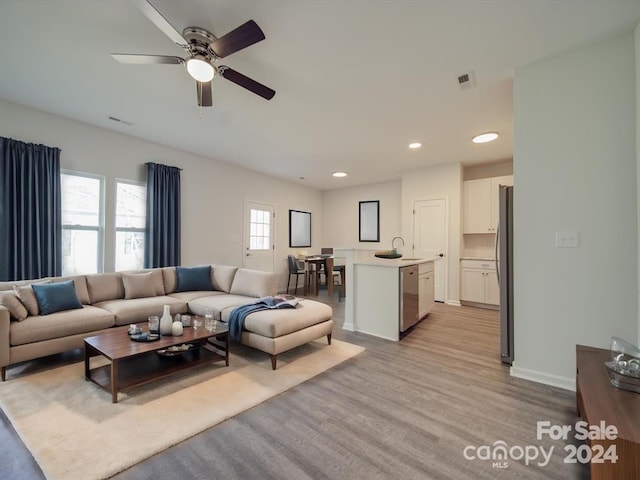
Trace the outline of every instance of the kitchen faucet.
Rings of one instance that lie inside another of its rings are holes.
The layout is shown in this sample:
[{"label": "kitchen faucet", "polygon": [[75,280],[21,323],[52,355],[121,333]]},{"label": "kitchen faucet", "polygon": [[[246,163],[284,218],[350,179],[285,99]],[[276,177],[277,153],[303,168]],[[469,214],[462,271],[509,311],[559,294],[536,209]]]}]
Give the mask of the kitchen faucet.
[{"label": "kitchen faucet", "polygon": [[402,237],[398,236],[397,236],[392,239],[392,249],[395,250],[396,250],[394,243],[396,239],[400,239],[402,242],[403,247],[405,244],[405,243]]}]

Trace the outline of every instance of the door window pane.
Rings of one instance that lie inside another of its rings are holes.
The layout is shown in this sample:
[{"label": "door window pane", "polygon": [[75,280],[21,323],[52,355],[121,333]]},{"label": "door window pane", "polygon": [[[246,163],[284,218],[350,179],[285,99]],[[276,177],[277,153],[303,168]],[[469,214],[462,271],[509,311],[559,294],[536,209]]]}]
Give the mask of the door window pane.
[{"label": "door window pane", "polygon": [[271,248],[270,233],[270,228],[271,216],[269,211],[258,210],[256,209],[251,209],[250,214],[250,231],[249,246],[250,250],[267,250]]}]

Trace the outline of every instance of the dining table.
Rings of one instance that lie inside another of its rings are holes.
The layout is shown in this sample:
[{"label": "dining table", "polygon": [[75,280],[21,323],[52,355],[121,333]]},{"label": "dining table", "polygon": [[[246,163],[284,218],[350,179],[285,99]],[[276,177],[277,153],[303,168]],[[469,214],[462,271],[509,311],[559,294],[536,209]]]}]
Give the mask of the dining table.
[{"label": "dining table", "polygon": [[[341,261],[333,256],[325,256],[317,255],[315,256],[309,256],[304,258],[305,266],[305,270],[306,270],[311,282],[311,291],[314,295],[318,295],[320,283],[320,274],[324,272],[326,280],[328,297],[331,297],[334,292],[334,287],[333,276],[334,266],[342,267],[341,272],[341,279],[344,284],[344,265],[336,265],[336,260]],[[324,271],[322,268],[324,265]]]}]

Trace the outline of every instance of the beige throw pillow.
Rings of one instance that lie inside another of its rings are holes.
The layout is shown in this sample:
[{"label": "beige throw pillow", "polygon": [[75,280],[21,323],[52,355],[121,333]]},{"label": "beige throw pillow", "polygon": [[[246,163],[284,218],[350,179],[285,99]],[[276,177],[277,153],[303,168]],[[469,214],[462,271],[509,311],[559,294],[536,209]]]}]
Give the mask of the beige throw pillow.
[{"label": "beige throw pillow", "polygon": [[125,299],[152,297],[156,296],[156,288],[154,284],[154,280],[151,272],[136,274],[122,274],[122,279],[125,291]]},{"label": "beige throw pillow", "polygon": [[[31,285],[16,286],[14,285],[13,289],[16,294],[22,303],[28,311],[29,315],[34,316],[39,315],[39,305],[36,297]],[[50,280],[45,280],[41,281],[33,282],[35,284],[47,284],[51,283]]]},{"label": "beige throw pillow", "polygon": [[29,313],[23,304],[22,304],[17,295],[14,291],[2,291],[0,294],[0,304],[7,308],[12,319],[19,321],[23,320],[27,317]]}]

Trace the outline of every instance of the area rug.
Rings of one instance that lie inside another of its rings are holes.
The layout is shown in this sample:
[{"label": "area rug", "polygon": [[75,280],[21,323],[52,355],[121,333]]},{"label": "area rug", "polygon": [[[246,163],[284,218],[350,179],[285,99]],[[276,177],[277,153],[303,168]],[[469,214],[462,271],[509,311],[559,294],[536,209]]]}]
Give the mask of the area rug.
[{"label": "area rug", "polygon": [[273,372],[268,355],[240,345],[233,345],[229,368],[224,363],[203,365],[119,395],[119,403],[113,404],[109,393],[93,383],[84,380],[84,364],[80,362],[34,374],[10,378],[0,385],[0,405],[49,480],[76,478],[86,480],[107,478],[202,431],[263,402],[333,367],[363,351],[362,347],[334,340],[330,346],[322,339],[278,355],[278,368]]}]

